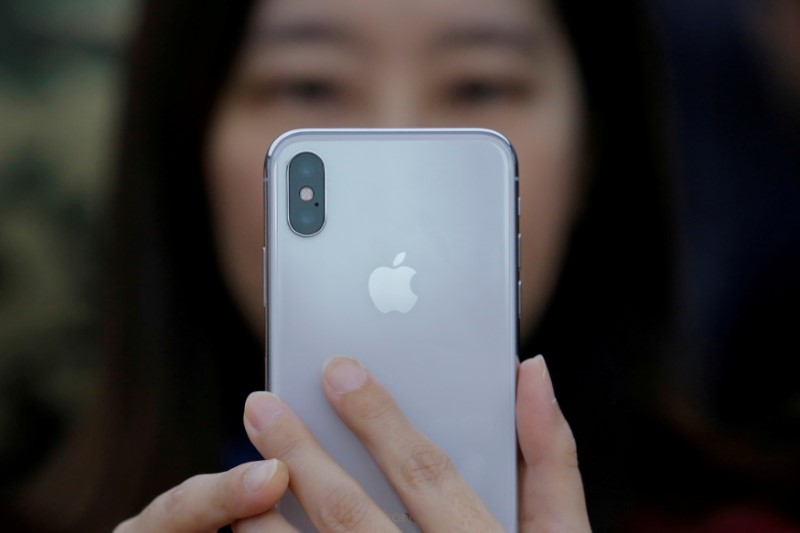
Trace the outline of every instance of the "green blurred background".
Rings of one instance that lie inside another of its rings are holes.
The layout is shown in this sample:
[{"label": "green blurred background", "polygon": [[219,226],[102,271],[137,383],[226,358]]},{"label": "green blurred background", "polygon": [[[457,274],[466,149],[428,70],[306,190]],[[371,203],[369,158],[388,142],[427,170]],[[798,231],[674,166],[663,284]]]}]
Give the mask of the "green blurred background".
[{"label": "green blurred background", "polygon": [[119,98],[120,72],[125,43],[135,17],[136,4],[130,0],[21,0],[0,2],[0,485],[0,490],[7,491],[58,442],[79,408],[91,401],[96,388],[99,321],[94,305],[98,299],[98,220],[104,212],[111,176]]}]

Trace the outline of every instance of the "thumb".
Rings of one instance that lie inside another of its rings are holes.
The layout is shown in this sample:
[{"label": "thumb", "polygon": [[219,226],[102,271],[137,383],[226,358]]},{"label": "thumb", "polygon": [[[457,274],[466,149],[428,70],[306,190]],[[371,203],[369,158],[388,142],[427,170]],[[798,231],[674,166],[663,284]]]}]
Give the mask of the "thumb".
[{"label": "thumb", "polygon": [[544,358],[540,355],[523,363],[519,366],[516,415],[522,460],[520,486],[520,531],[590,531],[582,483],[578,465],[576,445],[572,432],[555,399],[553,387]]}]

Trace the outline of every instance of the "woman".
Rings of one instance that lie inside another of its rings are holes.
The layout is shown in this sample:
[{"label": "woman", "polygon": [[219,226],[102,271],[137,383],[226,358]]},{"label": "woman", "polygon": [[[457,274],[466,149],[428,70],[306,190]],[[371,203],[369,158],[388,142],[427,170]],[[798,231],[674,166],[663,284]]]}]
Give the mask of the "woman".
[{"label": "woman", "polygon": [[[148,505],[154,497],[197,473],[219,471],[249,456],[239,417],[248,392],[263,388],[260,297],[261,165],[266,146],[283,130],[306,126],[483,126],[503,131],[517,148],[521,168],[524,359],[546,352],[563,408],[575,429],[592,522],[600,530],[619,524],[621,511],[641,488],[632,477],[643,458],[633,432],[635,384],[645,389],[668,337],[671,301],[668,188],[657,163],[647,102],[645,58],[634,1],[605,6],[540,0],[338,1],[281,0],[203,5],[175,0],[148,4],[131,61],[114,223],[108,345],[108,389],[89,421],[20,501],[36,527],[79,530],[104,529],[147,508],[119,528],[123,532],[192,524],[202,530],[256,515],[240,529],[279,519],[267,510],[285,487],[286,467],[270,462],[273,475],[263,490],[243,497],[244,466],[213,478],[198,478]],[[560,520],[577,530],[586,527],[581,488],[569,431],[552,399],[543,361],[539,357],[521,366],[518,405],[521,449],[531,468],[535,457],[556,465],[549,475],[524,478],[522,522]],[[274,440],[259,433],[259,410],[271,397],[260,392],[247,401],[245,427],[259,451],[271,452]],[[382,394],[370,377],[359,393]],[[296,423],[284,407],[283,423]],[[320,468],[336,468],[318,457]]]}]

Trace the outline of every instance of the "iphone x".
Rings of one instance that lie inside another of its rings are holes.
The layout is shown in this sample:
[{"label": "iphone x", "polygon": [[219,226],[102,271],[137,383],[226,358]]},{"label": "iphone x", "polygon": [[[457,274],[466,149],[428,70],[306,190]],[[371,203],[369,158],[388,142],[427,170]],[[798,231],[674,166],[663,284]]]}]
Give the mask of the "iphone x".
[{"label": "iphone x", "polygon": [[[265,203],[264,296],[266,309],[267,386],[295,411],[327,451],[404,531],[416,531],[413,521],[365,449],[336,416],[324,397],[320,376],[325,361],[342,354],[358,359],[388,390],[413,424],[445,451],[460,472],[507,530],[517,530],[517,450],[515,426],[515,395],[519,307],[518,173],[515,154],[509,142],[497,132],[481,129],[320,129],[290,131],[273,142],[265,163]],[[289,494],[281,503],[282,514],[303,531],[311,527],[299,503]]]}]

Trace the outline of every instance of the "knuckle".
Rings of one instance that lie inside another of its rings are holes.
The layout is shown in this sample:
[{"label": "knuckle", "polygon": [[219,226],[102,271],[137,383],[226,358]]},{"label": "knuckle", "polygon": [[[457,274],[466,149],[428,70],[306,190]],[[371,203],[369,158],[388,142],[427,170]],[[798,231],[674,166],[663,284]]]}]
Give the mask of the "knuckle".
[{"label": "knuckle", "polygon": [[148,522],[166,527],[167,525],[176,523],[193,524],[201,523],[202,510],[192,504],[192,487],[196,486],[201,476],[195,476],[188,479],[159,496],[149,508],[150,514]]},{"label": "knuckle", "polygon": [[309,441],[309,436],[297,434],[290,434],[279,441],[273,442],[271,447],[271,455],[288,464],[292,463],[294,458],[302,455]]},{"label": "knuckle", "polygon": [[565,424],[564,434],[561,436],[562,444],[560,447],[560,456],[559,458],[562,464],[570,468],[578,469],[579,465],[578,463],[577,444],[573,434],[568,424]]},{"label": "knuckle", "polygon": [[234,515],[238,507],[239,496],[242,492],[244,485],[244,471],[235,469],[225,473],[221,476],[216,478],[216,482],[211,485],[210,496],[210,502],[213,507],[226,515],[230,516]]},{"label": "knuckle", "polygon": [[330,491],[322,500],[317,510],[318,521],[322,529],[338,532],[350,531],[357,528],[363,524],[367,516],[367,507],[363,497],[351,490],[341,488],[337,488]]},{"label": "knuckle", "polygon": [[144,511],[143,515],[148,523],[164,527],[170,523],[175,517],[180,515],[184,506],[185,495],[186,491],[186,481],[158,496]]},{"label": "knuckle", "polygon": [[370,395],[370,397],[357,397],[348,398],[349,408],[350,413],[354,420],[364,423],[373,422],[377,420],[386,419],[393,411],[394,404],[391,399],[382,395]]},{"label": "knuckle", "polygon": [[167,492],[160,497],[160,505],[155,505],[156,517],[156,523],[168,524],[170,519],[183,514],[186,506],[186,497],[189,490],[190,478]]},{"label": "knuckle", "polygon": [[448,456],[440,449],[430,444],[414,446],[401,467],[402,480],[412,489],[417,489],[427,487],[441,487],[454,468]]}]

